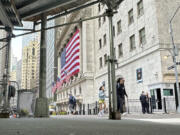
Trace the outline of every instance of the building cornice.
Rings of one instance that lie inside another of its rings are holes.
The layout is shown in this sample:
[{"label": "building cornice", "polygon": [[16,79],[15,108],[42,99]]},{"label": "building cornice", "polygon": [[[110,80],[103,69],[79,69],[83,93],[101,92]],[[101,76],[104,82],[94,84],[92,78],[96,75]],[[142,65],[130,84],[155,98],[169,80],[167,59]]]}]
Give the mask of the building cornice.
[{"label": "building cornice", "polygon": [[95,78],[91,77],[86,76],[86,77],[79,78],[78,80],[73,82],[69,85],[65,87],[60,90],[57,90],[57,94],[61,92],[67,91],[69,89],[75,86],[84,82],[88,80],[95,80],[93,79]]}]

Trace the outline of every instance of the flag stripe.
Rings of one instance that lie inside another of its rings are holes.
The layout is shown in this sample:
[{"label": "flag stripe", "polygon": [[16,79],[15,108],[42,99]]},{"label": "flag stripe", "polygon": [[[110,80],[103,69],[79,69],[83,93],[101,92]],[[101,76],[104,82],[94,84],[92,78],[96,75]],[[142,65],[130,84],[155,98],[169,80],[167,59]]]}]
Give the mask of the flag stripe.
[{"label": "flag stripe", "polygon": [[68,44],[67,45],[66,47],[67,51],[72,44],[76,38],[80,36],[79,33],[79,29],[74,35]]},{"label": "flag stripe", "polygon": [[79,43],[77,44],[72,48],[73,49],[68,52],[70,53],[67,53],[66,58],[66,59],[71,56],[74,51],[81,48],[79,48]]},{"label": "flag stripe", "polygon": [[74,45],[80,42],[80,37],[79,36],[75,38],[71,44],[68,44],[71,46],[66,47],[66,51],[69,52],[67,51],[72,50],[70,49],[74,46],[71,45]]},{"label": "flag stripe", "polygon": [[[68,73],[72,75],[73,74],[74,76],[74,72],[79,71],[80,67],[80,65],[78,66],[77,64],[76,67],[70,71],[72,72]],[[66,77],[66,75],[63,75],[62,78],[63,81]]]},{"label": "flag stripe", "polygon": [[[76,60],[72,63],[74,64],[72,64],[66,69],[64,69],[70,72],[72,70],[72,66],[73,68],[75,64],[76,66],[77,62],[79,65],[79,62],[80,64],[79,59]],[[64,71],[60,73],[62,74],[60,75],[65,75]]]},{"label": "flag stripe", "polygon": [[73,59],[66,64],[68,65],[64,67],[61,71],[61,73],[63,73],[67,70],[69,69],[66,69],[70,66],[72,65],[70,64],[75,64],[72,62],[78,62],[74,60],[77,60],[77,58],[79,63],[79,53],[72,57]]}]

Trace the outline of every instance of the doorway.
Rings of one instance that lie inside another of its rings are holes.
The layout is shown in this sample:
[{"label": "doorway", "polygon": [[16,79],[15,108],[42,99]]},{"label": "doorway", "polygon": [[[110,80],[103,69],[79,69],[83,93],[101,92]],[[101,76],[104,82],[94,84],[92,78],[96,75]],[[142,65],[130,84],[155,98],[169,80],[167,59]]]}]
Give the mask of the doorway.
[{"label": "doorway", "polygon": [[162,100],[161,89],[159,88],[155,89],[150,90],[151,96],[151,102],[153,109],[160,110],[162,110]]},{"label": "doorway", "polygon": [[161,110],[162,108],[162,102],[161,89],[156,89],[157,99],[156,99],[158,107],[158,110]]}]

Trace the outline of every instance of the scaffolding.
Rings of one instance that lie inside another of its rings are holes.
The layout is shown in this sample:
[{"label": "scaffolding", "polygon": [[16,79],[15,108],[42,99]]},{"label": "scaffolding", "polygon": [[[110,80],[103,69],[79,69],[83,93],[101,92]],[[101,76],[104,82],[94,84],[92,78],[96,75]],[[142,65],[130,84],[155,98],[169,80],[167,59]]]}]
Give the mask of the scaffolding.
[{"label": "scaffolding", "polygon": [[[109,106],[110,112],[109,119],[121,119],[120,113],[117,110],[117,105],[115,81],[115,65],[117,60],[115,58],[114,53],[113,30],[113,26],[112,22],[113,16],[116,12],[117,6],[124,0],[94,0],[96,1],[88,0],[48,0],[44,1],[36,0],[20,0],[16,1],[2,0],[0,2],[0,25],[3,25],[0,28],[6,30],[8,34],[6,38],[0,39],[0,42],[7,42],[6,50],[7,50],[5,75],[4,82],[8,82],[9,78],[9,65],[10,47],[11,39],[14,38],[25,35],[30,34],[37,32],[41,32],[40,51],[40,78],[39,82],[40,84],[39,93],[39,97],[36,101],[35,112],[35,117],[48,117],[48,101],[46,97],[45,91],[46,77],[46,48],[45,39],[46,33],[45,35],[46,30],[52,29],[69,25],[82,22],[99,18],[106,16],[109,18],[109,26],[110,48],[110,55],[108,60],[109,64],[108,75],[110,87],[109,88],[110,103]],[[88,18],[83,18],[79,20],[72,22],[67,23],[53,26],[54,27],[46,27],[47,21],[58,18],[88,7],[99,3],[107,4],[108,9],[105,13],[101,15]],[[35,23],[33,29],[27,29],[15,28],[15,26],[22,26],[21,20],[26,21],[31,21]],[[29,31],[24,34],[14,35],[11,30],[16,30]],[[8,84],[4,85],[5,92],[7,98],[7,90]],[[34,28],[41,23],[41,29],[37,30]],[[5,102],[4,107],[5,111],[8,107],[8,104],[9,103]],[[47,19],[47,15],[53,15],[53,17]]]}]

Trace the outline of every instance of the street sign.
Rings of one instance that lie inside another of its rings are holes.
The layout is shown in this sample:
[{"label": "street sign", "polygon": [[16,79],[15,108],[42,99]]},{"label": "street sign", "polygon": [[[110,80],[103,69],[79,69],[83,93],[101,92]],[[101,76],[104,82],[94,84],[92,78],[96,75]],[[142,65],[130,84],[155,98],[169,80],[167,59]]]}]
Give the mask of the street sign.
[{"label": "street sign", "polygon": [[170,70],[174,68],[174,64],[173,66],[168,67],[168,70]]}]

